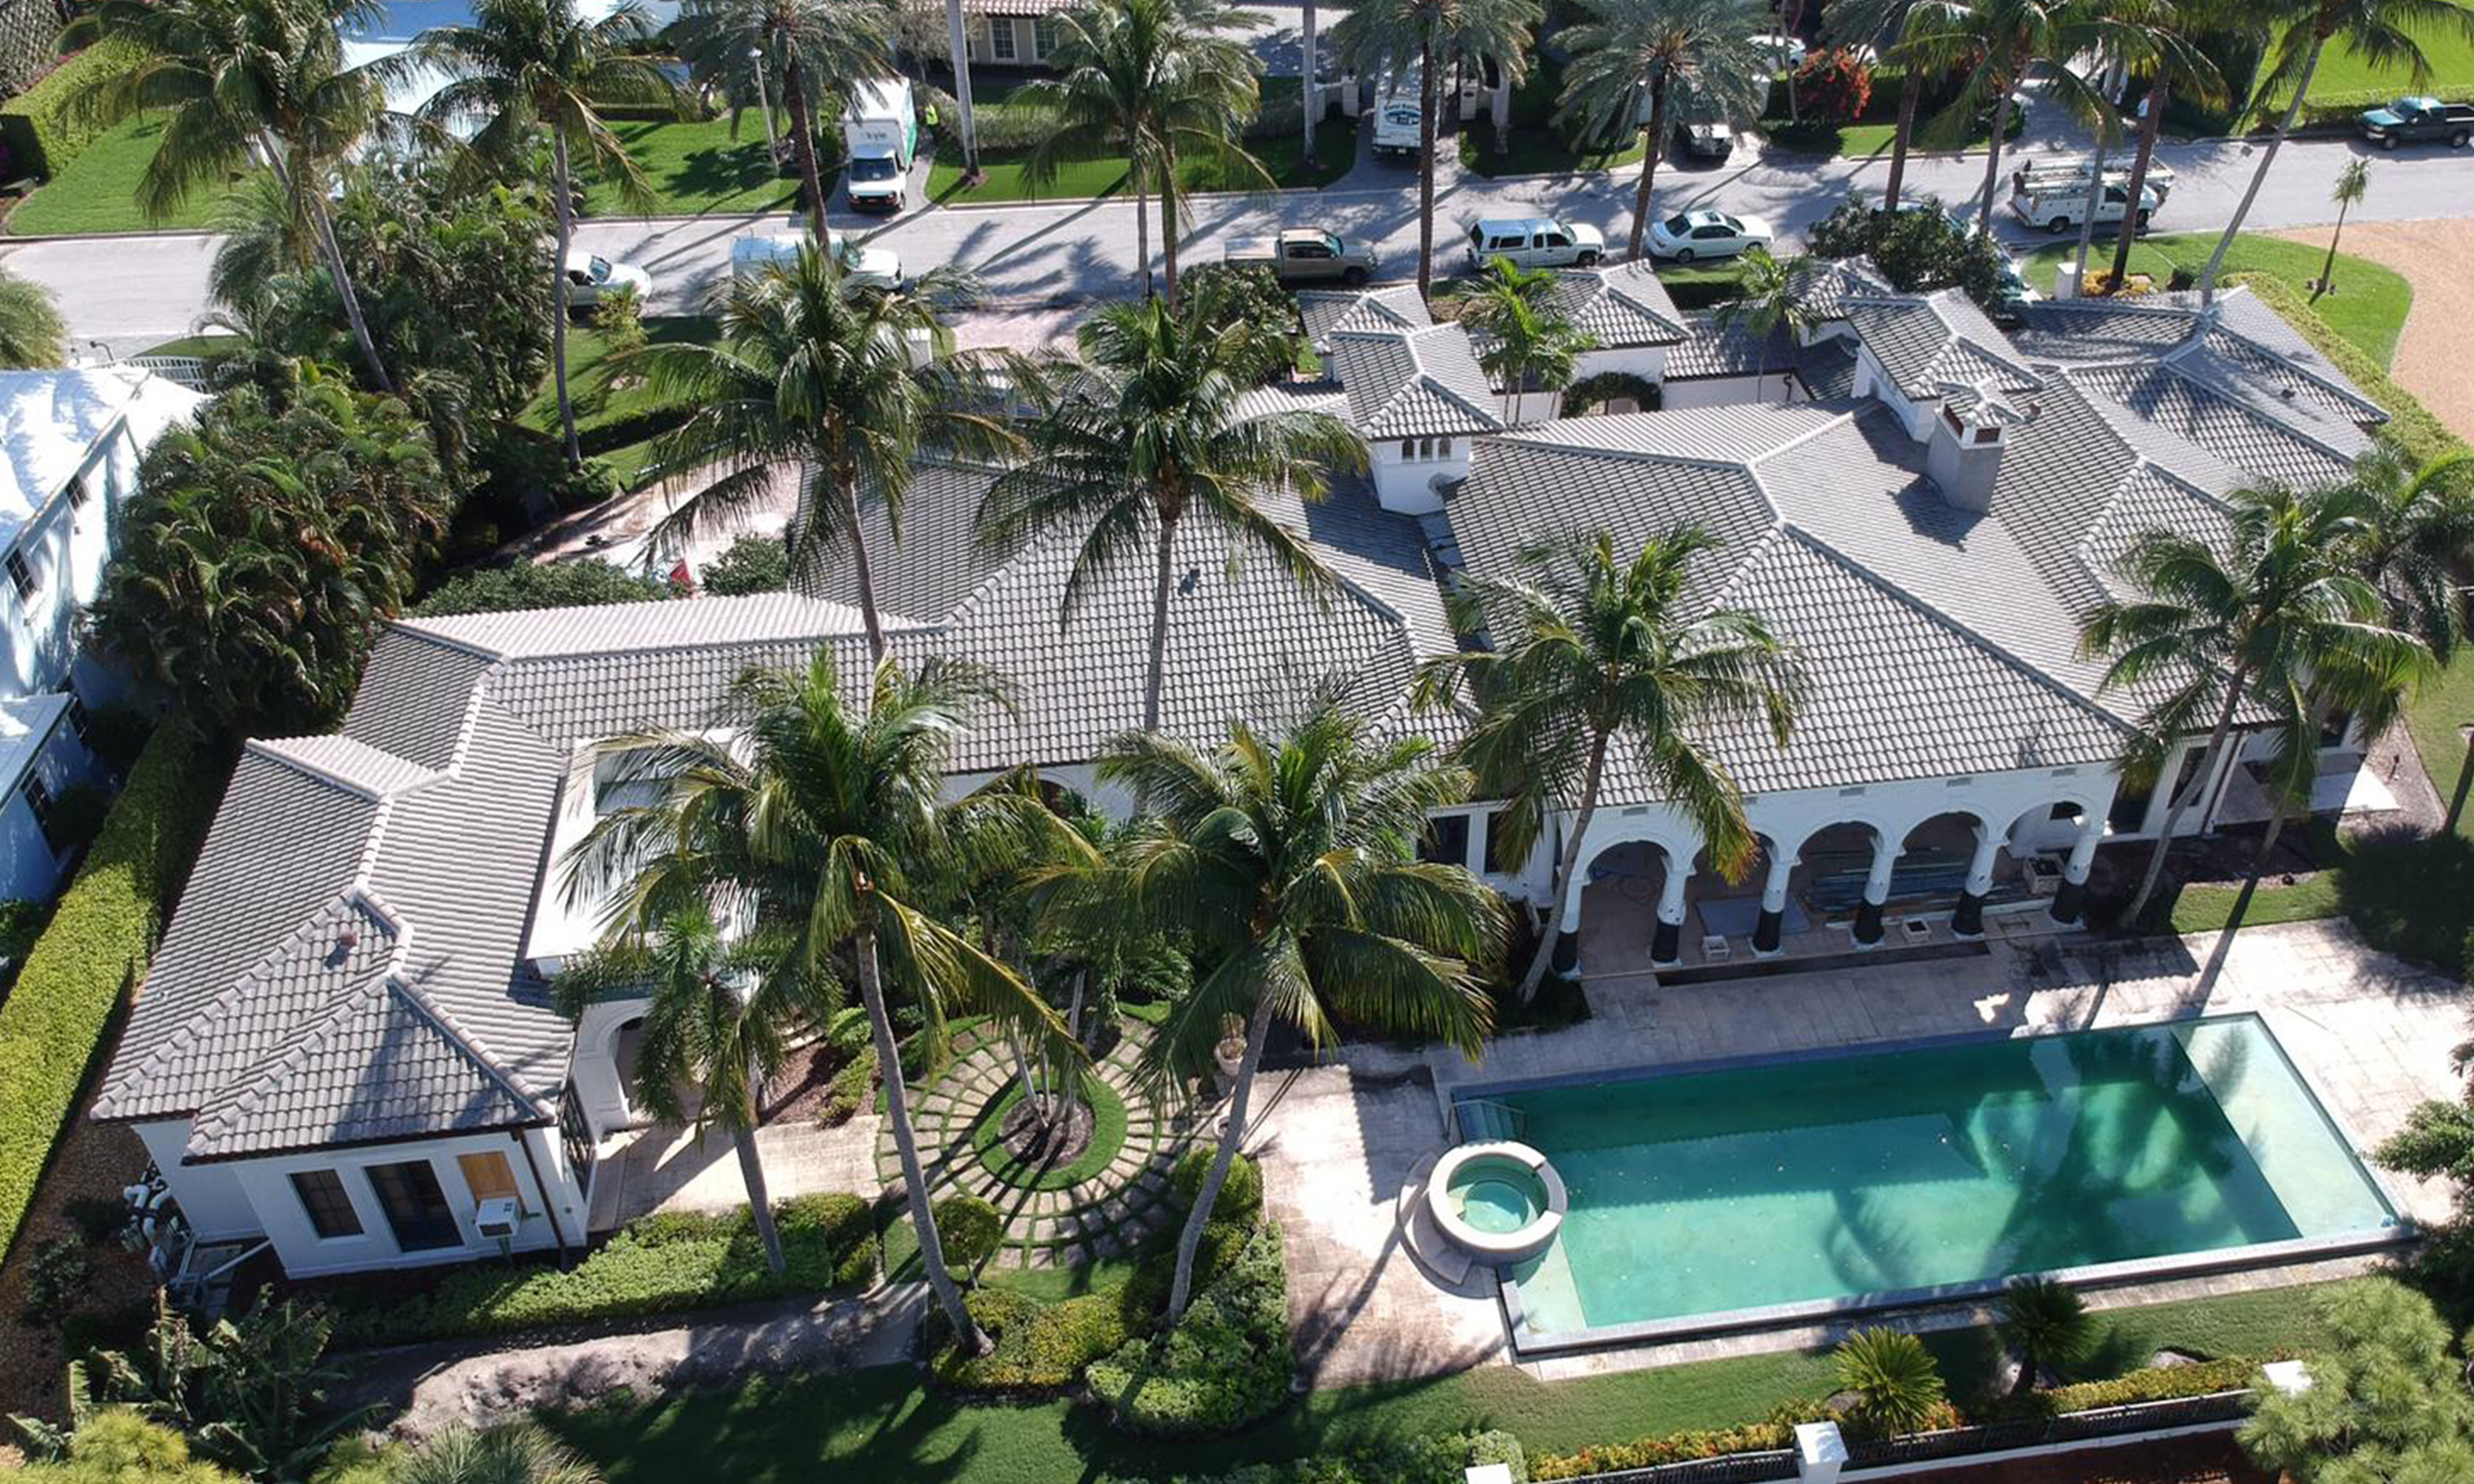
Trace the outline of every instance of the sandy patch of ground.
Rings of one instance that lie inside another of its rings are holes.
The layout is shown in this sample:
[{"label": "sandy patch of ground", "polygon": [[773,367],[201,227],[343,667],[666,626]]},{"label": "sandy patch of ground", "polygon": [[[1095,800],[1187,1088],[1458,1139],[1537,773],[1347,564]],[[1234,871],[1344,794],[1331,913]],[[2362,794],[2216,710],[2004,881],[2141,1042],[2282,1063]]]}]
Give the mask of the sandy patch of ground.
[{"label": "sandy patch of ground", "polygon": [[[2364,257],[2402,273],[2414,287],[2414,304],[2397,346],[2391,376],[2458,435],[2474,441],[2474,380],[2464,370],[2474,349],[2474,222],[2433,220],[2351,224],[2343,230],[2339,250]],[[2322,228],[2275,233],[2289,239],[2325,247],[2329,232]]]}]

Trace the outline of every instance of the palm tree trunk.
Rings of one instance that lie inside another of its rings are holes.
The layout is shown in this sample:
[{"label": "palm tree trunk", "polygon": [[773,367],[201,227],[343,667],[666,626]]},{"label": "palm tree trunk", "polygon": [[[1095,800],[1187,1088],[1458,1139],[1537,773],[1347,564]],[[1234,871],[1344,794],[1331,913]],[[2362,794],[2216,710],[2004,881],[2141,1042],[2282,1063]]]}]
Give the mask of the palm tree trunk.
[{"label": "palm tree trunk", "polygon": [[2340,197],[2338,201],[2339,211],[2324,264],[2319,293],[2332,292],[2332,281],[2333,263],[2337,252],[2348,205],[2347,201]]},{"label": "palm tree trunk", "polygon": [[[1795,67],[1789,63],[1784,69],[1786,74],[1785,88],[1790,114],[1790,125],[1800,124],[1800,108],[1795,81]],[[1802,9],[1801,0],[1790,0],[1782,20],[1785,36],[1792,41],[1800,24]],[[1790,48],[1782,46],[1779,60],[1783,63],[1788,62]]]},{"label": "palm tree trunk", "polygon": [[1884,212],[1895,213],[1898,205],[1921,95],[1920,81],[1912,63],[1900,73],[1901,93],[1889,171],[1884,193]]},{"label": "palm tree trunk", "polygon": [[2017,86],[2016,79],[2007,79],[1996,97],[1988,149],[1988,158],[1976,231],[1979,235],[1989,235],[1991,216],[1996,195],[2002,149],[2011,97]]},{"label": "palm tree trunk", "polygon": [[1552,883],[1552,909],[1537,950],[1521,981],[1519,992],[1523,1004],[1532,1001],[1551,964],[1563,915],[1563,902],[1578,865],[1579,850],[1596,808],[1609,737],[1602,733],[1594,739],[1584,775],[1581,796]]},{"label": "palm tree trunk", "polygon": [[1136,217],[1138,255],[1145,299],[1151,298],[1155,294],[1149,236],[1149,194],[1147,184],[1141,178],[1141,165],[1137,159],[1129,161],[1130,170],[1137,178],[1136,192],[1137,204]]},{"label": "palm tree trunk", "polygon": [[1213,1160],[1180,1234],[1172,1291],[1166,1318],[1171,1325],[1182,1319],[1191,1298],[1192,1277],[1199,1242],[1228,1171],[1244,1138],[1251,1091],[1273,1021],[1274,1002],[1267,997],[1258,1003],[1249,1021],[1245,1049],[1233,1085],[1226,1122]]},{"label": "palm tree trunk", "polygon": [[1644,258],[1646,228],[1650,218],[1653,185],[1663,139],[1667,96],[1667,83],[1664,74],[1652,84],[1652,104],[1651,117],[1643,132],[1644,151],[1641,174],[1637,185],[1634,215],[1629,243],[1629,256],[1636,261]]},{"label": "palm tree trunk", "polygon": [[1161,208],[1163,286],[1167,302],[1174,307],[1178,296],[1179,183],[1177,179],[1177,158],[1174,145],[1164,139],[1159,148],[1158,194]]},{"label": "palm tree trunk", "polygon": [[316,248],[333,282],[356,346],[380,391],[392,395],[396,388],[374,344],[355,286],[342,257],[323,196],[315,189],[305,189],[296,181],[280,143],[271,134],[260,134],[260,144],[279,182],[309,222]]},{"label": "palm tree trunk", "polygon": [[1421,300],[1431,298],[1433,245],[1434,180],[1438,82],[1436,76],[1433,39],[1430,33],[1423,42],[1421,55],[1421,118],[1419,252],[1417,281]]},{"label": "palm tree trunk", "polygon": [[2455,834],[2470,791],[2474,791],[2474,731],[2469,731],[2466,752],[2440,833],[2443,838]]},{"label": "palm tree trunk", "polygon": [[984,1354],[989,1344],[966,1307],[959,1289],[946,1265],[908,1109],[897,1045],[883,995],[880,967],[873,928],[861,928],[853,943],[863,1003],[869,1015],[886,1097],[888,1121],[893,1132],[921,1261],[929,1286],[953,1329],[958,1348],[965,1354]]},{"label": "palm tree trunk", "polygon": [[554,383],[569,467],[581,470],[583,462],[568,381],[566,352],[569,297],[566,262],[571,247],[572,222],[568,156],[564,135],[552,130],[553,157],[554,232],[553,367]]},{"label": "palm tree trunk", "polygon": [[[2161,73],[2154,81],[2146,100],[2134,165],[2127,186],[2127,200],[2135,205],[2141,197],[2147,172],[2159,134],[2161,120],[2167,106],[2169,82]],[[2128,276],[2130,255],[2138,231],[2137,212],[2126,212],[2117,236],[2112,279],[2114,291],[2118,293]]]},{"label": "palm tree trunk", "polygon": [[2032,1395],[2036,1388],[2036,1380],[2041,1364],[2032,1347],[2022,1345],[2021,1350],[2021,1362],[2019,1372],[2011,1391],[2013,1399]]},{"label": "palm tree trunk", "polygon": [[2288,814],[2288,801],[2280,788],[2276,793],[2269,822],[2228,918],[2196,982],[2195,991],[2203,999],[2211,992],[2229,957],[2232,943],[2243,922],[2267,864],[2271,857]]},{"label": "palm tree trunk", "polygon": [[787,66],[784,80],[791,125],[795,138],[795,148],[809,205],[810,225],[818,251],[823,252],[829,239],[824,193],[815,148],[815,139],[803,70],[795,58]]},{"label": "palm tree trunk", "polygon": [[949,55],[956,85],[956,97],[966,175],[975,180],[980,172],[976,139],[967,31],[961,0],[946,0],[948,28]]},{"label": "palm tree trunk", "polygon": [[[2101,210],[2107,142],[2101,131],[2095,139],[2090,159],[2091,178],[2088,192],[2084,200],[2073,271],[2074,283],[2080,285],[2079,292],[2083,295],[2087,264],[2092,248],[2096,218]],[[2136,197],[2126,199],[2125,220],[2136,220]]]},{"label": "palm tree trunk", "polygon": [[749,1198],[751,1211],[770,1271],[778,1275],[786,1270],[786,1259],[770,1200],[767,1184],[752,1127],[733,1131],[733,1145]]},{"label": "palm tree trunk", "polygon": [[2183,795],[2177,788],[2160,830],[2159,837],[2126,916],[2136,923],[2156,887],[2180,820],[2199,794],[2205,791],[2217,758],[2225,746],[2246,678],[2246,672],[2238,671],[2229,680],[2227,696],[2196,772],[2196,788],[2190,795]]},{"label": "palm tree trunk", "polygon": [[1161,511],[1155,556],[1154,591],[1142,727],[1147,734],[1159,731],[1170,599],[1172,590],[1176,530],[1181,517],[1179,512]]},{"label": "palm tree trunk", "polygon": [[2328,40],[2326,30],[2317,31],[2295,89],[2293,96],[2236,211],[2225,230],[2201,277],[2200,288],[2203,309],[2212,304],[2223,262],[2252,206],[2277,155],[2297,120]]},{"label": "palm tree trunk", "polygon": [[862,526],[854,480],[846,479],[837,467],[833,478],[851,550],[856,593],[869,645],[872,665],[882,667],[887,657],[888,645],[879,610],[873,580],[872,562]]},{"label": "palm tree trunk", "polygon": [[1301,144],[1303,166],[1310,176],[1317,164],[1316,137],[1319,120],[1319,94],[1316,63],[1317,44],[1317,11],[1314,0],[1305,0],[1302,9],[1302,73],[1301,100],[1304,114]]}]

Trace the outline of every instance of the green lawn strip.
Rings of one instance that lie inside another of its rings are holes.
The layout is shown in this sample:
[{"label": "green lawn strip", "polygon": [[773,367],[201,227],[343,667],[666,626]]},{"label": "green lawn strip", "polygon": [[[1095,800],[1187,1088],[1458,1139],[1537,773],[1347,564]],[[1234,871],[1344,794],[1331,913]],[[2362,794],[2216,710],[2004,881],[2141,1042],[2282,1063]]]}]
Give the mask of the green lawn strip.
[{"label": "green lawn strip", "polygon": [[[1027,146],[982,147],[982,183],[965,189],[959,149],[941,149],[931,165],[927,193],[930,202],[968,206],[1009,202],[1086,200],[1113,195],[1124,189],[1127,164],[1123,156],[1107,156],[1063,162],[1054,178],[1036,186],[1026,177]],[[1311,171],[1304,166],[1301,128],[1245,139],[1245,147],[1265,166],[1275,189],[1318,189],[1340,179],[1355,163],[1357,120],[1334,116],[1317,125],[1317,162]],[[1205,158],[1181,159],[1179,177],[1188,191],[1252,190],[1260,185]],[[1026,134],[1008,115],[1009,105],[1000,97],[975,99],[984,139]],[[1297,79],[1274,77],[1261,82],[1267,106],[1293,105]]]},{"label": "green lawn strip", "polygon": [[[2328,325],[2384,369],[2390,362],[2414,295],[2404,276],[2371,261],[2340,252],[2335,270],[2338,293],[2318,298],[2311,307]],[[2325,246],[2244,232],[2228,254],[2225,273],[2266,275],[2305,293],[2304,282],[2318,277],[2327,252]],[[2217,232],[2197,232],[2151,236],[2134,245],[2131,271],[2150,275],[2161,290],[2176,269],[2199,273],[2216,247]],[[2034,251],[2022,265],[2032,286],[2045,293],[2050,289],[2053,268],[2075,253],[2075,235]],[[2101,238],[2090,262],[2110,263],[2110,238]]]},{"label": "green lawn strip", "polygon": [[2353,91],[2420,92],[2437,88],[2474,86],[2474,42],[2454,30],[2407,24],[2403,29],[2420,44],[2430,65],[2430,76],[2422,84],[2415,83],[2405,65],[2372,63],[2336,42],[2327,48],[2314,75],[2311,92],[2314,97]]},{"label": "green lawn strip", "polygon": [[1496,149],[1491,125],[1481,120],[1461,131],[1460,157],[1463,168],[1487,177],[1569,173],[1577,171],[1612,170],[1639,165],[1645,148],[1638,131],[1627,137],[1621,147],[1606,149],[1583,148],[1572,145],[1553,124],[1512,125],[1505,149]]},{"label": "green lawn strip", "polygon": [[[2474,650],[2460,650],[2451,665],[2438,677],[2414,696],[2408,709],[2407,723],[2425,768],[2444,807],[2466,766],[2467,749],[2462,727],[2474,721]],[[2470,801],[2466,814],[2458,822],[2458,834],[2474,839],[2474,801]]]},{"label": "green lawn strip", "polygon": [[[588,455],[606,461],[629,489],[641,487],[650,458],[652,440],[663,428],[663,420],[655,417],[655,402],[640,384],[608,385],[605,378],[612,373],[610,337],[589,324],[571,324],[568,338],[569,385],[580,438]],[[718,330],[715,322],[703,316],[645,320],[648,340],[658,343],[711,341]],[[545,375],[540,391],[522,417],[525,425],[555,435],[560,429],[554,381]]]},{"label": "green lawn strip", "polygon": [[145,349],[138,353],[142,357],[188,357],[203,358],[238,350],[246,343],[245,336],[209,333],[182,336]]},{"label": "green lawn strip", "polygon": [[[2266,880],[2255,894],[2244,918],[2245,926],[2252,927],[2330,917],[2343,912],[2340,871],[2329,869],[2288,886]],[[2172,915],[2173,929],[2179,933],[2219,931],[2227,924],[2239,884],[2200,884],[2184,885],[2176,898]]]},{"label": "green lawn strip", "polygon": [[[795,209],[799,182],[776,175],[769,162],[762,119],[751,110],[744,118],[734,140],[728,112],[709,121],[620,122],[611,128],[642,171],[655,198],[650,211],[656,215],[748,214]],[[586,215],[598,217],[634,216],[640,210],[623,201],[614,187],[597,180],[587,193]],[[829,190],[840,163],[836,160],[819,162]]]},{"label": "green lawn strip", "polygon": [[[708,1473],[740,1481],[812,1479],[823,1465],[857,1466],[960,1484],[1087,1478],[1101,1471],[1136,1477],[1208,1472],[1483,1426],[1510,1430],[1534,1452],[1555,1452],[1681,1430],[1732,1426],[1765,1417],[1780,1401],[1824,1395],[1836,1386],[1827,1355],[1792,1351],[1544,1383],[1503,1365],[1434,1380],[1320,1391],[1234,1438],[1150,1443],[1119,1434],[1065,1403],[973,1407],[924,1392],[908,1366],[842,1375],[756,1380],[728,1392],[690,1393],[548,1416],[544,1421],[620,1484]],[[2206,1356],[2266,1354],[2307,1347],[2316,1338],[2306,1290],[2290,1288],[2108,1312],[2098,1317],[2104,1341],[2073,1379],[2121,1374],[2167,1346]],[[1975,1329],[1926,1337],[1956,1392],[1980,1391],[1992,1374],[1998,1346],[1988,1330]],[[992,1281],[1055,1283],[1059,1274],[991,1274]]]},{"label": "green lawn strip", "polygon": [[1097,1075],[1086,1073],[1083,1090],[1093,1110],[1094,1125],[1089,1146],[1079,1158],[1064,1164],[1044,1167],[1020,1162],[1002,1144],[1000,1133],[1006,1115],[1023,1100],[1023,1089],[1016,1080],[973,1124],[970,1137],[983,1164],[996,1177],[1014,1187],[1041,1191],[1063,1189],[1100,1173],[1123,1147],[1127,1131],[1127,1112],[1121,1097]]},{"label": "green lawn strip", "polygon": [[20,235],[110,233],[205,228],[211,224],[228,193],[196,191],[165,219],[148,220],[135,202],[139,181],[155,153],[166,121],[160,116],[129,120],[97,138],[50,180],[38,188],[8,215],[8,232]]}]

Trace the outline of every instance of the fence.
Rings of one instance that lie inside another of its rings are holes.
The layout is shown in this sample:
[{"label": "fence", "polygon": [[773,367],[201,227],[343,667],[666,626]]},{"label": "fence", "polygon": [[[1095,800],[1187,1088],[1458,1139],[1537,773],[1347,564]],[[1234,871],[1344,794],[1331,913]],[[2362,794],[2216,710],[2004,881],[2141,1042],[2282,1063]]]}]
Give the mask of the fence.
[{"label": "fence", "polygon": [[148,371],[189,389],[202,392],[211,390],[207,363],[203,358],[188,356],[137,356],[116,363]]},{"label": "fence", "polygon": [[67,0],[0,0],[0,97],[14,97],[48,72],[58,59],[57,35],[68,18]]}]

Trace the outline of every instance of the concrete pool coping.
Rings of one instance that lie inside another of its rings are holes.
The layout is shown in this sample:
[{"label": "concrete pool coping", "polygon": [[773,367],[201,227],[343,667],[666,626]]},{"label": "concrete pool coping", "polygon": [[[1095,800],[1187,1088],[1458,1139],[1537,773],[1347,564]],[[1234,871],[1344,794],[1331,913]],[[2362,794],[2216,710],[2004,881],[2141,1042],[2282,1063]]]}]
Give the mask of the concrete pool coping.
[{"label": "concrete pool coping", "polygon": [[[2254,1023],[2356,1171],[2391,1216],[2382,1228],[2049,1270],[2043,1274],[2075,1287],[2104,1288],[2266,1269],[2374,1252],[2413,1243],[2420,1236],[2396,1190],[2360,1156],[2360,1142],[2331,1109],[2329,1098],[2257,1010],[2188,1013],[2106,1027],[2056,1026],[1957,1034],[1694,1061],[1435,1086],[1449,1129],[1456,1128],[1458,1103],[1524,1091],[1649,1080],[1810,1062],[1845,1061],[1951,1047],[2247,1020]],[[1941,1285],[1737,1309],[1539,1334],[1530,1332],[1515,1280],[1507,1267],[1491,1269],[1514,1360],[1524,1361],[1662,1343],[1831,1323],[1867,1315],[1970,1302],[1999,1295],[2016,1274]]]}]

